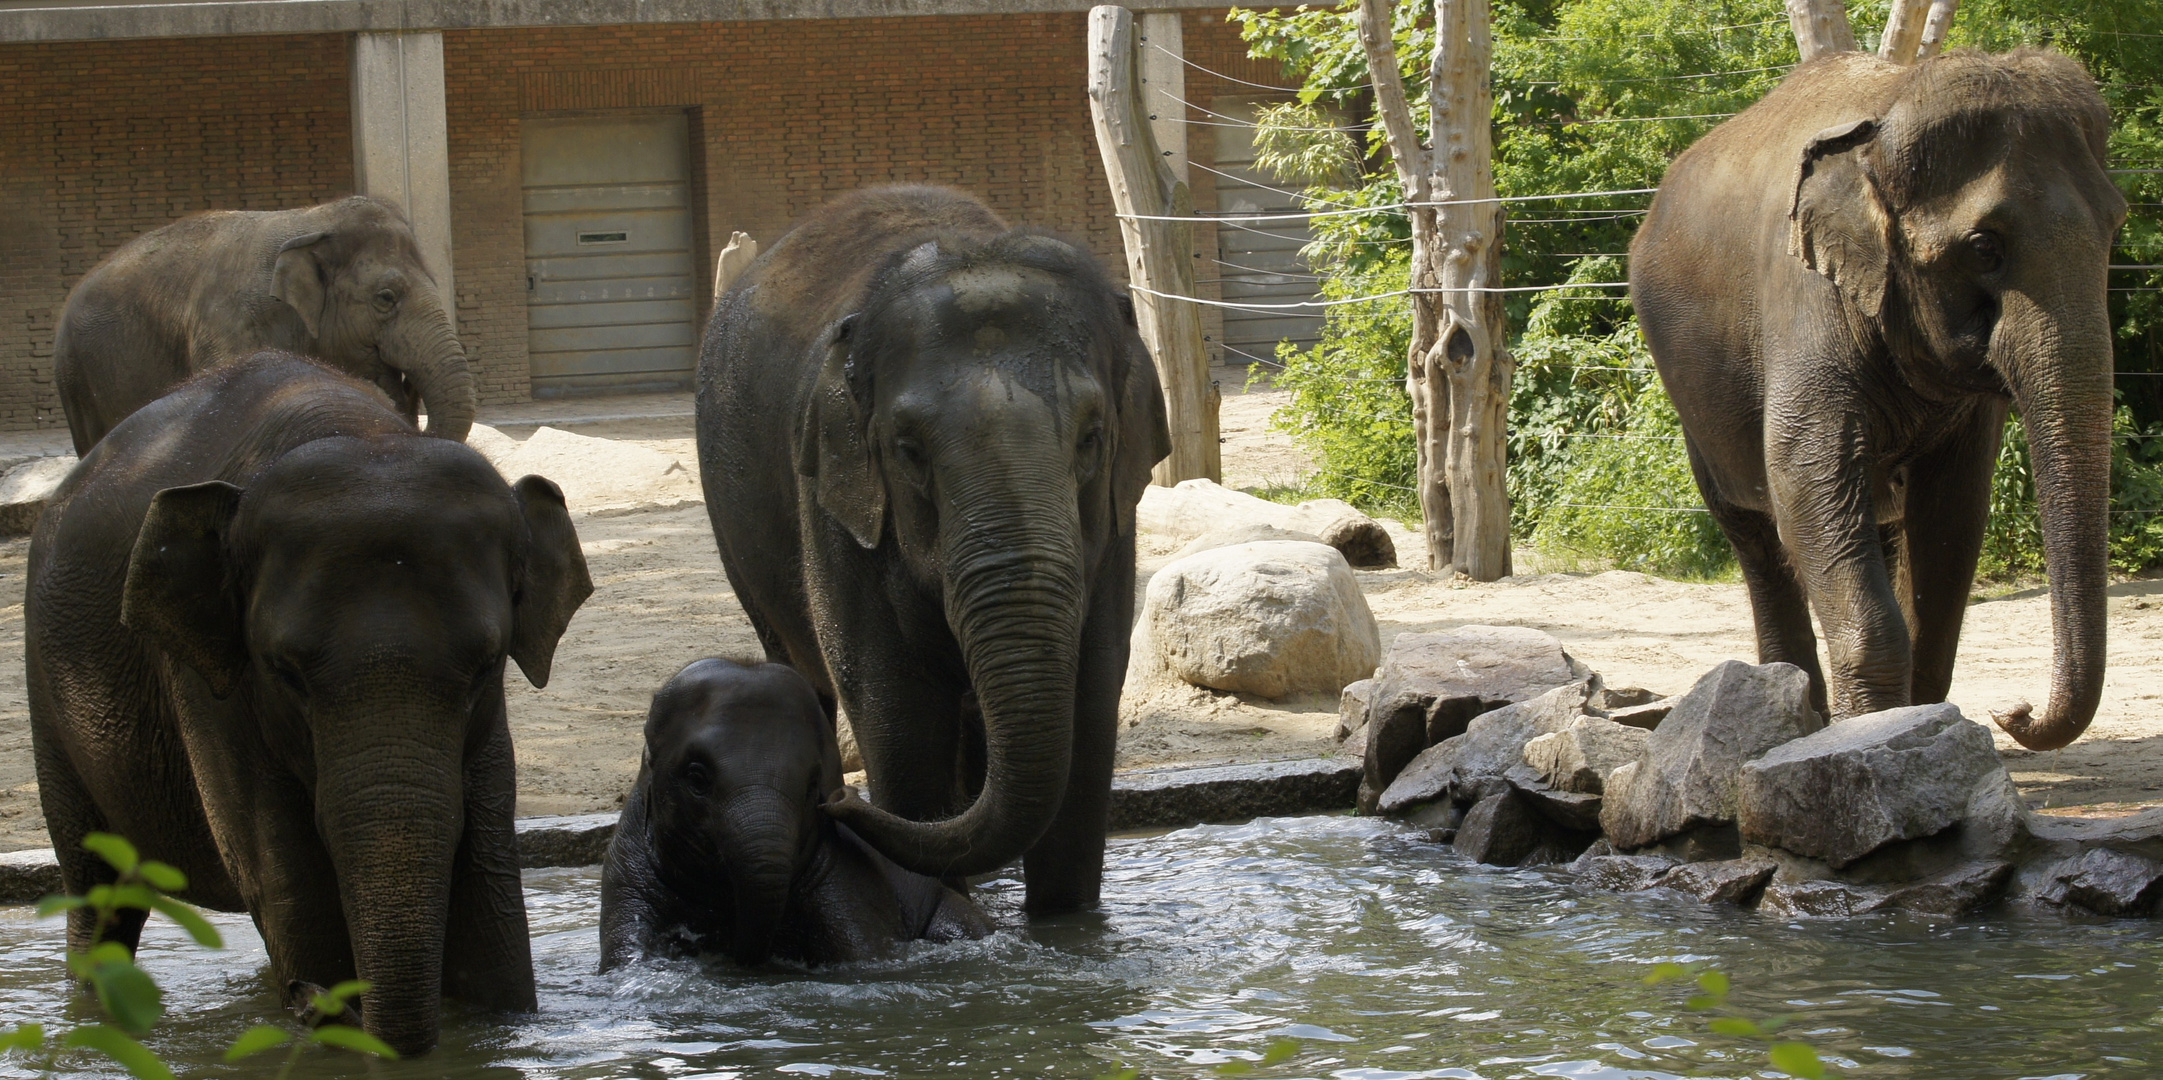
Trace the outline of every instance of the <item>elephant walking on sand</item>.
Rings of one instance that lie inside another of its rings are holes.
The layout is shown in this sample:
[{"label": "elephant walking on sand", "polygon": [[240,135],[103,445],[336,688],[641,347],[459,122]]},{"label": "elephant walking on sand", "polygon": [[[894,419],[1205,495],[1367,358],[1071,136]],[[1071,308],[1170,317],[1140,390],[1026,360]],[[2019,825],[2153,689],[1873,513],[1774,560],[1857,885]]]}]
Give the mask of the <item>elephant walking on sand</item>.
[{"label": "elephant walking on sand", "polygon": [[[578,541],[556,485],[534,476],[510,485],[472,448],[420,435],[376,389],[291,354],[266,353],[213,367],[120,423],[70,473],[41,517],[30,545],[25,610],[27,689],[40,797],[67,891],[81,894],[114,874],[79,845],[89,831],[116,831],[188,876],[183,899],[218,910],[250,912],[265,943],[273,985],[303,1001],[302,985],[368,979],[358,1022],[400,1053],[434,1046],[444,994],[487,1009],[532,1010],[536,995],[513,826],[515,779],[503,684],[506,659],[544,686],[559,637],[592,588]],[[70,947],[87,948],[96,925],[82,909],[70,913]],[[104,932],[132,949],[144,919],[133,911]]]},{"label": "elephant walking on sand", "polygon": [[313,207],[273,212],[218,211],[195,215],[134,238],[100,262],[70,291],[55,333],[55,381],[78,456],[86,453],[116,424],[200,370],[271,348],[309,356],[381,388],[410,420],[426,406],[430,434],[462,442],[476,414],[475,395],[467,362],[433,279],[424,266],[411,226],[396,207],[379,199],[355,196]]},{"label": "elephant walking on sand", "polygon": [[910,870],[943,878],[990,871],[1023,857],[1028,911],[1039,913],[1093,906],[1099,896],[1120,695],[1134,610],[1135,506],[1170,441],[1157,377],[1127,301],[1084,251],[1044,235],[1009,228],[979,202],[954,190],[906,186],[856,192],[817,210],[760,257],[717,307],[702,347],[697,396],[698,445],[707,503],[726,572],[772,660],[791,663],[850,718],[868,773],[873,805],[848,797],[828,809],[880,852]]},{"label": "elephant walking on sand", "polygon": [[[1674,162],[1632,247],[1631,293],[1662,380],[1681,417],[1695,477],[1708,507],[1734,546],[1751,597],[1761,662],[1787,661],[1810,672],[1819,704],[1837,717],[1944,699],[1988,515],[1989,487],[2009,403],[2020,408],[2031,442],[2052,604],[2054,654],[2050,701],[2039,719],[2022,703],[1997,718],[2006,731],[2032,750],[2060,748],[2082,734],[2098,706],[2104,670],[2113,357],[2106,301],[2107,256],[2127,205],[2104,171],[2109,114],[2092,79],[2076,62],[2043,50],[1998,55],[1954,51],[1908,68],[1850,52],[1803,65],[1761,101],[1703,138]],[[1821,672],[1810,620],[1813,610],[1825,634],[1830,673]]]}]

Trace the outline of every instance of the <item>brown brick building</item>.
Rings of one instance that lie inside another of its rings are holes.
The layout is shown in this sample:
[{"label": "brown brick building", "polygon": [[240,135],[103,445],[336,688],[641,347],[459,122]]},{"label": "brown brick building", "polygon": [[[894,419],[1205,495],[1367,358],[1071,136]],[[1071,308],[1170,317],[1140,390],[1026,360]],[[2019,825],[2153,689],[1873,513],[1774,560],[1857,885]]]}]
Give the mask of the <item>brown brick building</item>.
[{"label": "brown brick building", "polygon": [[[1116,268],[1120,245],[1083,88],[1086,5],[1072,0],[510,0],[493,3],[362,0],[55,6],[55,0],[0,0],[0,430],[61,426],[51,367],[54,320],[70,286],[102,256],[135,235],[197,210],[299,207],[360,189],[406,204],[432,260],[441,259],[486,406],[546,393],[638,384],[638,378],[578,374],[638,344],[676,364],[710,301],[714,257],[735,230],[770,244],[794,218],[840,192],[879,182],[939,182],[975,191],[1012,221],[1046,227],[1088,244]],[[1282,75],[1249,60],[1220,7],[1177,11],[1172,64],[1196,122],[1266,92],[1206,73],[1271,84]],[[623,322],[649,319],[636,331],[542,310],[586,286],[552,277],[572,257],[639,269],[643,300],[611,299]],[[1217,206],[1214,136],[1191,139],[1196,201],[1205,211]],[[544,250],[559,218],[580,247]],[[654,229],[672,236],[650,255],[637,245]],[[1208,228],[1196,240],[1206,261],[1218,240]]]}]

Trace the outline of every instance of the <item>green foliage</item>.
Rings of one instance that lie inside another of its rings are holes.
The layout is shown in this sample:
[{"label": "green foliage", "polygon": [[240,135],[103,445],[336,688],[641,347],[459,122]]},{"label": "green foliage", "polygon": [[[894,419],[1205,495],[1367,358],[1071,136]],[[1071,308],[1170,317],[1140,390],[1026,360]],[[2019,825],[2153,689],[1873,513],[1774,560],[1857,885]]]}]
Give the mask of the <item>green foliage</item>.
[{"label": "green foliage", "polygon": [[1643,980],[1649,987],[1690,980],[1698,992],[1686,1000],[1685,1007],[1693,1012],[1714,1014],[1706,1025],[1711,1033],[1764,1046],[1768,1065],[1779,1073],[1803,1080],[1820,1080],[1837,1075],[1828,1070],[1816,1049],[1805,1042],[1776,1038],[1776,1033],[1792,1019],[1782,1015],[1759,1020],[1730,1007],[1731,979],[1723,972],[1673,963],[1659,963]]},{"label": "green foliage", "polygon": [[[1493,10],[1495,174],[1501,195],[1528,196],[1655,187],[1672,158],[1719,121],[1762,97],[1797,60],[1783,6],[1773,0],[1496,0]],[[1512,394],[1509,477],[1516,536],[1551,554],[1672,574],[1721,574],[1733,557],[1705,513],[1593,511],[1558,503],[1701,508],[1679,442],[1590,436],[1672,436],[1674,415],[1649,371],[1614,371],[1650,365],[1621,289],[1589,287],[1511,295],[1508,307],[1519,368]],[[1411,317],[1402,300],[1334,305],[1313,350],[1280,348],[1275,382],[1293,392],[1276,421],[1317,459],[1312,491],[1406,518],[1417,513],[1411,410],[1402,388]],[[1299,102],[1260,111],[1257,164],[1304,191],[1314,209],[1388,207],[1404,197],[1379,129],[1339,128],[1344,116],[1366,121],[1368,72],[1350,6],[1231,12],[1254,57],[1276,60],[1302,87]],[[2115,115],[2110,150],[2113,167],[2163,169],[2163,0],[1967,0],[1954,23],[1953,43],[1997,50],[2044,43],[2080,59],[2099,78]],[[2113,565],[2130,572],[2163,563],[2163,439],[2124,439],[2163,428],[2163,375],[2163,331],[2163,271],[2127,268],[2110,274],[2121,409],[2114,470]],[[1507,225],[1506,284],[1623,281],[1626,247],[1649,198],[1634,194],[1512,204]],[[1406,286],[1409,226],[1401,211],[1315,217],[1307,256],[1331,300],[1374,295]],[[2009,437],[1994,486],[1993,523],[1982,566],[1987,576],[2030,574],[2042,564],[2024,443]],[[2163,262],[2163,173],[2116,176],[2132,207],[2111,261],[2138,268]],[[1433,45],[1424,2],[1395,4],[1395,36],[1416,123],[1425,126],[1423,75]],[[1859,0],[1848,7],[1861,46],[1873,49],[1885,18],[1884,0]]]},{"label": "green foliage", "polygon": [[[142,859],[133,844],[118,835],[92,832],[81,845],[101,858],[118,875],[113,883],[94,886],[84,894],[43,897],[37,908],[42,918],[87,909],[93,916],[92,946],[67,955],[67,969],[91,991],[109,1022],[89,1024],[49,1035],[42,1024],[28,1024],[0,1032],[0,1054],[42,1055],[42,1072],[55,1073],[57,1054],[64,1049],[85,1049],[104,1054],[140,1080],[175,1080],[170,1068],[138,1040],[148,1034],[164,1014],[162,992],[150,975],[135,964],[132,952],[121,943],[104,939],[123,910],[161,913],[182,927],[196,944],[207,949],[224,948],[219,931],[192,908],[164,894],[186,889],[186,875],[166,863]],[[307,1045],[334,1047],[392,1060],[398,1055],[376,1038],[356,1028],[340,1025],[319,1026],[297,1040],[283,1029],[259,1024],[242,1035],[224,1054],[230,1063],[289,1042],[294,1046],[277,1077],[286,1078]],[[316,995],[313,1002],[317,1015],[334,1018],[370,987],[365,981],[351,980]]]}]

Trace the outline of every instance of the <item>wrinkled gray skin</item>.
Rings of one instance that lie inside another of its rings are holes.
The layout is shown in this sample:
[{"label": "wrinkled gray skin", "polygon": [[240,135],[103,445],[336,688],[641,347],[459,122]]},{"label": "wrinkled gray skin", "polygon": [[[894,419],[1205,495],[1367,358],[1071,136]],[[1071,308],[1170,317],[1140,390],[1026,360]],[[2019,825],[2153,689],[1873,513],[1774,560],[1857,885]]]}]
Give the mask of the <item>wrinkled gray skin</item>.
[{"label": "wrinkled gray skin", "polygon": [[1023,856],[1028,910],[1045,913],[1094,905],[1099,893],[1117,718],[1134,603],[1134,507],[1169,442],[1155,370],[1134,328],[1132,308],[1082,251],[1048,237],[1011,230],[970,196],[938,188],[884,188],[852,194],[815,212],[762,256],[718,306],[702,347],[697,408],[701,474],[723,562],[771,660],[790,662],[848,714],[862,750],[876,806],[848,796],[827,808],[873,846],[909,870],[947,878],[992,870]]},{"label": "wrinkled gray skin", "polygon": [[[78,894],[113,874],[78,845],[91,830],[116,831],[188,875],[183,898],[213,909],[250,911],[267,946],[274,985],[297,998],[297,984],[371,980],[360,1014],[365,1028],[405,1054],[433,1046],[443,994],[489,1009],[531,1010],[536,1002],[512,821],[516,786],[502,690],[505,657],[543,685],[558,637],[592,586],[558,489],[537,476],[509,485],[469,447],[420,435],[375,389],[290,354],[266,353],[214,368],[121,422],[69,475],[42,516],[30,547],[25,621],[31,725],[41,799],[67,890]],[[133,948],[143,917],[132,912],[107,934]],[[71,947],[87,946],[93,924],[78,910],[68,924]]]},{"label": "wrinkled gray skin", "polygon": [[362,195],[313,207],[275,212],[219,211],[195,215],[135,238],[101,261],[70,291],[55,335],[55,377],[78,455],[85,453],[120,421],[198,371],[269,348],[307,355],[381,388],[410,420],[425,405],[431,434],[462,442],[475,416],[475,394],[465,357],[405,218],[394,205]]},{"label": "wrinkled gray skin", "polygon": [[778,663],[747,666],[719,658],[693,662],[657,692],[646,722],[644,757],[603,866],[601,913],[602,971],[650,955],[721,955],[750,966],[774,957],[814,965],[878,958],[910,940],[951,941],[985,936],[993,929],[972,902],[934,878],[900,869],[819,809],[841,783],[839,753],[832,727],[812,686],[794,670]]},{"label": "wrinkled gray skin", "polygon": [[2055,652],[2049,705],[2039,720],[2022,704],[1998,720],[2025,747],[2051,750],[2078,738],[2096,711],[2103,675],[2113,360],[2105,285],[2109,246],[2127,207],[2103,170],[2109,115],[2089,76],[2070,59],[2025,50],[2000,57],[1957,51],[1909,68],[1847,53],[1802,66],[1757,105],[1711,132],[1674,163],[1632,248],[1632,296],[1663,381],[1681,416],[1698,485],[1737,553],[1752,599],[1761,662],[1787,661],[1811,672],[1820,709],[1827,701],[1810,620],[1813,610],[1826,635],[1831,715],[1841,717],[1944,698],[1988,512],[1989,484],[2009,403],[2020,407],[2031,441],[2052,600]]}]

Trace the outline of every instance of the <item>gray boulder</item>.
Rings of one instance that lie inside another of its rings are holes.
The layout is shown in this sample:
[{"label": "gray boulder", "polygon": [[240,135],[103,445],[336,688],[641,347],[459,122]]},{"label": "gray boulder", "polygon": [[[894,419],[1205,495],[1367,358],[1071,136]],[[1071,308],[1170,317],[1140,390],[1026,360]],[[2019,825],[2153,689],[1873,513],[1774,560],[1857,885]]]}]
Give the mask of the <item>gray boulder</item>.
[{"label": "gray boulder", "polygon": [[1579,881],[1591,887],[1618,892],[1640,891],[1652,887],[1678,864],[1673,859],[1654,855],[1631,855],[1593,854],[1589,852],[1570,866],[1577,873]]},{"label": "gray boulder", "polygon": [[1200,536],[1186,543],[1173,554],[1174,561],[1199,552],[1249,543],[1275,541],[1321,543],[1321,538],[1314,533],[1259,523],[1253,523],[1223,528]]},{"label": "gray boulder", "polygon": [[1389,569],[1397,566],[1397,557],[1394,543],[1386,529],[1377,521],[1363,514],[1337,518],[1323,528],[1319,537],[1321,542],[1337,549],[1354,569],[1369,570]]},{"label": "gray boulder", "polygon": [[1511,769],[1504,778],[1526,801],[1544,814],[1548,819],[1563,829],[1597,835],[1601,799],[1600,795],[1560,790],[1552,787],[1529,766],[1520,765]]},{"label": "gray boulder", "polygon": [[1800,668],[1782,663],[1756,666],[1730,660],[1715,668],[1676,701],[1673,711],[1648,738],[1638,760],[1617,769],[1606,778],[1601,823],[1609,841],[1622,850],[1641,848],[1693,830],[1731,826],[1736,818],[1738,777],[1743,763],[1783,744],[1820,730],[1824,723],[1809,706],[1809,678]]},{"label": "gray boulder", "polygon": [[1843,918],[1885,910],[1900,910],[1928,916],[1957,917],[1986,906],[2002,895],[2013,873],[2013,864],[1996,861],[1961,863],[1921,881],[1903,885],[1865,885],[1830,879],[1775,881],[1766,888],[1758,910],[1783,918]]},{"label": "gray boulder", "polygon": [[1688,863],[1676,866],[1657,881],[1655,886],[1676,890],[1706,903],[1720,903],[1747,906],[1755,903],[1779,867],[1772,860],[1741,859]]},{"label": "gray boulder", "polygon": [[1480,800],[1464,817],[1455,834],[1453,846],[1457,852],[1481,863],[1500,866],[1518,866],[1547,844],[1552,827],[1538,811],[1527,805],[1514,792],[1502,791]]},{"label": "gray boulder", "polygon": [[1655,730],[1673,708],[1673,701],[1669,698],[1648,703],[1611,709],[1606,712],[1606,718],[1620,724],[1649,731]]},{"label": "gray boulder", "polygon": [[1317,543],[1265,541],[1207,550],[1173,561],[1157,572],[1148,586],[1135,637],[1136,664],[1198,687],[1275,699],[1301,693],[1339,693],[1346,684],[1371,674],[1380,658],[1379,628],[1349,567],[1336,550]]},{"label": "gray boulder", "polygon": [[1600,795],[1608,773],[1640,757],[1649,732],[1590,715],[1575,717],[1562,730],[1537,736],[1524,746],[1524,761],[1551,787],[1561,791]]},{"label": "gray boulder", "polygon": [[1964,717],[1954,704],[1940,703],[1860,715],[1776,747],[1741,767],[1736,819],[1744,839],[1823,860],[1835,869],[1845,867],[1890,843],[1933,835],[1962,820],[1977,784],[2003,769],[1988,730]]},{"label": "gray boulder", "polygon": [[2039,897],[2049,904],[2076,906],[2104,916],[2147,916],[2154,911],[2159,893],[2163,893],[2163,862],[2107,847],[2095,847],[2057,865],[2049,873],[2050,882]]},{"label": "gray boulder", "polygon": [[1553,636],[1528,628],[1472,625],[1445,632],[1399,634],[1391,644],[1378,672],[1369,708],[1366,772],[1362,785],[1362,807],[1367,810],[1412,759],[1428,748],[1464,732],[1473,717],[1594,676],[1590,669],[1570,656]]},{"label": "gray boulder", "polygon": [[1539,735],[1562,729],[1582,714],[1582,708],[1591,691],[1589,683],[1581,682],[1558,687],[1530,700],[1516,703],[1474,717],[1465,732],[1422,751],[1378,796],[1374,809],[1384,814],[1399,814],[1421,804],[1448,797],[1464,803],[1481,793],[1481,781],[1497,784],[1514,768],[1522,767],[1525,745]]},{"label": "gray boulder", "polygon": [[1372,677],[1354,681],[1346,685],[1340,694],[1339,711],[1339,723],[1335,733],[1336,740],[1342,742],[1354,733],[1365,729],[1369,719],[1369,712],[1377,683]]},{"label": "gray boulder", "polygon": [[33,531],[45,505],[76,464],[78,459],[71,456],[38,459],[14,466],[0,477],[0,536],[26,535]]}]

